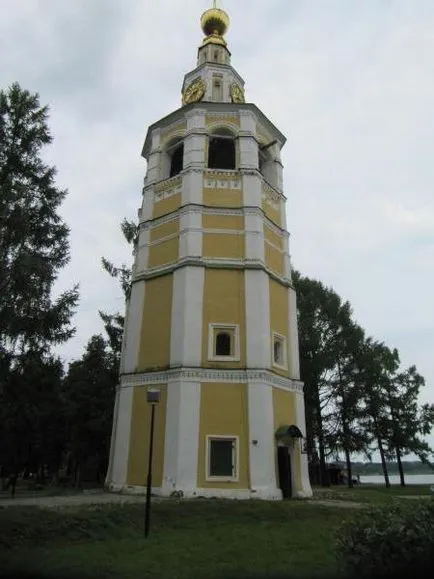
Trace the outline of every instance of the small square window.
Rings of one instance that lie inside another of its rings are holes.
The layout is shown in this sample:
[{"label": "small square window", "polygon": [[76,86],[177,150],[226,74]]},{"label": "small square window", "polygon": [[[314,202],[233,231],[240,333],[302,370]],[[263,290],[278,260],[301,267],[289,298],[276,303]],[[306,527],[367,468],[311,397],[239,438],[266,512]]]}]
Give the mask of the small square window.
[{"label": "small square window", "polygon": [[220,324],[209,324],[208,360],[225,361],[239,361],[240,356],[239,349],[239,326],[230,324],[218,325]]},{"label": "small square window", "polygon": [[233,481],[237,480],[238,442],[237,437],[211,436],[207,436],[207,471],[206,476],[207,480],[229,480]]},{"label": "small square window", "polygon": [[286,369],[287,367],[286,341],[285,337],[276,333],[273,333],[272,345],[273,349],[272,353],[273,365],[282,368]]}]

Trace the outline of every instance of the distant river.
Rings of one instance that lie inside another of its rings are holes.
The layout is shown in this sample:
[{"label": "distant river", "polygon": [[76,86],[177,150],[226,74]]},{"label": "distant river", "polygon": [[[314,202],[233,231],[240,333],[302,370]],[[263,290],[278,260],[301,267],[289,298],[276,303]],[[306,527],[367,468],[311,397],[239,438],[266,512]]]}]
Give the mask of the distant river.
[{"label": "distant river", "polygon": [[[406,484],[411,485],[434,485],[434,474],[422,474],[418,475],[410,474],[405,474],[405,480]],[[384,477],[379,475],[368,475],[366,476],[360,476],[361,483],[380,484],[384,484]],[[400,480],[399,475],[389,475],[389,479],[391,484],[400,484]]]}]

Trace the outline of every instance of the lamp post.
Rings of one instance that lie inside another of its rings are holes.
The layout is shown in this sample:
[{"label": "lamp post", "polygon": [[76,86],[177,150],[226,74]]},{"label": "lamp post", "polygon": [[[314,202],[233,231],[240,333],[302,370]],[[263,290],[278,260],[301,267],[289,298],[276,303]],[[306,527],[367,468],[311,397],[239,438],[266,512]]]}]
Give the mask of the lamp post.
[{"label": "lamp post", "polygon": [[160,401],[160,388],[147,388],[147,401],[151,406],[151,418],[150,429],[149,450],[148,465],[147,486],[146,493],[145,516],[145,537],[149,536],[150,524],[151,491],[152,487],[152,469],[153,447],[154,432],[155,412],[155,407]]}]

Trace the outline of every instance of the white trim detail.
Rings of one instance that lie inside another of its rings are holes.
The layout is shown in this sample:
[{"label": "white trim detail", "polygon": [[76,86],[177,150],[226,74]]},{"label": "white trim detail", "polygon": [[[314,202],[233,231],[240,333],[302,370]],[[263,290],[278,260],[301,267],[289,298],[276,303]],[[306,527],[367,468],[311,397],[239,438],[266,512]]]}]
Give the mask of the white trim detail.
[{"label": "white trim detail", "polygon": [[[287,349],[288,351],[287,341],[286,337],[276,332],[272,332],[271,348],[272,348],[271,356],[272,360],[272,364],[273,366],[284,370],[288,370],[287,357]],[[276,342],[281,343],[282,364],[275,360],[275,354],[274,347]]]},{"label": "white trim detail", "polygon": [[[210,323],[208,327],[208,360],[213,361],[231,362],[240,360],[240,336],[239,325],[233,324],[220,324]],[[232,347],[233,355],[225,356],[215,354],[214,347],[216,342],[217,332],[227,330],[233,337],[233,342]]]},{"label": "white trim detail", "polygon": [[289,366],[291,379],[300,380],[300,364],[299,351],[298,332],[297,309],[296,291],[290,287],[288,289],[289,329]]},{"label": "white trim detail", "polygon": [[121,384],[117,388],[127,388],[131,386],[140,386],[145,387],[149,385],[167,384],[169,381],[178,379],[183,381],[195,383],[207,382],[212,383],[254,383],[257,387],[261,387],[265,384],[287,391],[294,392],[303,392],[303,383],[297,380],[292,380],[278,375],[268,370],[240,370],[208,369],[197,367],[186,367],[182,368],[174,368],[166,371],[129,374],[121,375]]},{"label": "white trim detail", "polygon": [[186,267],[175,271],[173,278],[173,301],[172,306],[170,360],[171,366],[193,366],[200,365],[202,356],[202,325],[203,293],[205,273],[204,268]]},{"label": "white trim detail", "polygon": [[246,346],[247,368],[270,368],[271,364],[270,349],[270,322],[269,299],[269,280],[268,276],[264,271],[258,270],[245,270],[245,297],[246,319]]},{"label": "white trim detail", "polygon": [[[215,489],[194,487],[185,491],[181,489],[170,491],[168,488],[152,487],[152,494],[156,497],[170,497],[187,499],[200,498],[209,498],[235,500],[249,500],[253,499],[262,500],[282,500],[282,494],[279,489],[267,491],[257,491],[253,489]],[[146,494],[146,487],[134,485],[111,485],[110,490],[117,493],[135,496],[141,496]]]},{"label": "white trim detail", "polygon": [[128,303],[125,322],[123,347],[121,357],[121,373],[130,373],[135,371],[137,366],[140,341],[140,337],[146,289],[146,284],[144,280],[136,283],[132,284],[131,293]]},{"label": "white trim detail", "polygon": [[133,393],[134,389],[131,387],[119,390],[116,395],[115,411],[112,444],[113,448],[112,453],[111,467],[107,474],[106,484],[111,490],[113,486],[122,486],[126,484],[127,478],[127,472],[130,442],[130,435],[132,412]]},{"label": "white trim detail", "polygon": [[179,379],[171,379],[168,383],[167,398],[166,423],[164,457],[163,478],[161,493],[165,496],[170,496],[174,492],[181,492],[186,495],[192,495],[197,484],[200,402],[200,384]]},{"label": "white trim detail", "polygon": [[[300,468],[301,488],[296,493],[296,498],[307,498],[312,497],[313,493],[310,483],[308,464],[308,455],[301,452],[300,441],[297,441],[297,446],[293,451],[300,453]],[[305,410],[304,396],[303,393],[297,392],[295,396],[296,408],[296,423],[305,437],[306,435]]]},{"label": "white trim detail", "polygon": [[[239,437],[235,435],[206,435],[206,443],[205,478],[207,482],[239,482]],[[232,442],[232,476],[216,476],[210,474],[211,466],[210,462],[211,458],[211,443],[217,440],[224,440]]]},{"label": "white trim detail", "polygon": [[276,478],[274,424],[274,417],[272,387],[263,383],[259,384],[252,382],[248,382],[249,447],[250,484],[252,489],[260,495],[271,496],[277,495],[281,496],[281,491],[277,487]]}]

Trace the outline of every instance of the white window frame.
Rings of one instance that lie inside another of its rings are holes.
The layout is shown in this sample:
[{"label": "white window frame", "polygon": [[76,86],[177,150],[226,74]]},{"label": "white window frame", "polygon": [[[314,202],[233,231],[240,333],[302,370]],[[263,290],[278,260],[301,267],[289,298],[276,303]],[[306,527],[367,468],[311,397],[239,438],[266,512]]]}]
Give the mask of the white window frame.
[{"label": "white window frame", "polygon": [[[210,323],[208,327],[208,360],[213,361],[229,362],[240,361],[240,336],[239,325],[233,324],[220,324]],[[233,356],[221,356],[215,355],[214,347],[216,342],[215,338],[218,331],[225,331],[225,330],[229,331],[234,336],[233,352]]]},{"label": "white window frame", "polygon": [[[271,353],[272,365],[280,369],[286,370],[288,369],[288,365],[287,358],[288,360],[287,349],[287,341],[285,336],[276,332],[272,333],[271,349]],[[283,362],[281,364],[275,361],[274,354],[274,345],[276,341],[279,341],[282,345]]]},{"label": "white window frame", "polygon": [[[206,451],[205,478],[207,482],[239,482],[239,436],[235,435],[206,435]],[[224,476],[213,476],[210,474],[211,444],[212,440],[223,440],[232,441],[233,445],[233,473],[232,477]]]}]

